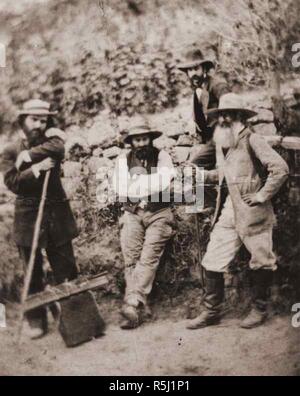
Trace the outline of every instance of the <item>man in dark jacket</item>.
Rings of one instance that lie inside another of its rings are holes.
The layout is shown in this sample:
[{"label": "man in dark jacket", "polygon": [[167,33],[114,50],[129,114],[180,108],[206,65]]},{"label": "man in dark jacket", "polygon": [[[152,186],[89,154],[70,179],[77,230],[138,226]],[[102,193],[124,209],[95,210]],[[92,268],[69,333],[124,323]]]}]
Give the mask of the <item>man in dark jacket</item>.
[{"label": "man in dark jacket", "polygon": [[180,71],[185,72],[189,79],[193,90],[193,116],[195,124],[196,132],[200,138],[201,145],[199,147],[194,153],[190,161],[206,169],[212,169],[215,164],[215,151],[212,137],[215,123],[207,115],[207,110],[211,108],[216,108],[219,104],[219,100],[222,95],[229,92],[229,88],[225,79],[220,76],[215,74],[215,64],[211,60],[203,59],[200,59],[178,65]]},{"label": "man in dark jacket", "polygon": [[[73,279],[77,276],[77,269],[71,240],[78,235],[76,224],[67,198],[60,179],[61,162],[64,157],[64,146],[65,132],[53,127],[53,116],[56,112],[51,112],[49,103],[34,99],[26,102],[19,114],[18,120],[21,127],[19,140],[6,147],[3,154],[4,181],[9,190],[16,194],[14,225],[14,238],[19,250],[20,255],[26,264],[29,261],[34,230],[46,171],[51,171],[50,175],[44,212],[41,226],[38,247],[29,293],[41,292],[44,288],[43,257],[40,249],[45,249],[52,269],[55,281],[59,283]],[[27,313],[25,331],[30,338],[38,338],[47,332],[47,317],[45,308],[38,308]]]}]

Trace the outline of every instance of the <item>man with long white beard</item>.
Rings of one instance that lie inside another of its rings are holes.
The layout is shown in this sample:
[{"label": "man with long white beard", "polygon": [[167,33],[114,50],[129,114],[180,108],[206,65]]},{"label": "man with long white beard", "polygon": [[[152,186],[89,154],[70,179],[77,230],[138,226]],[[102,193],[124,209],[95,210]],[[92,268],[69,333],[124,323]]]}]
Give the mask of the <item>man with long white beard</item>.
[{"label": "man with long white beard", "polygon": [[[275,220],[271,199],[278,191],[287,178],[289,170],[287,164],[269,145],[262,136],[254,133],[246,126],[247,120],[257,114],[244,106],[240,97],[233,92],[222,96],[220,100],[219,108],[209,111],[210,116],[218,118],[218,125],[214,133],[214,139],[216,144],[217,170],[205,171],[205,181],[210,182],[218,182],[218,192],[217,205],[213,222],[213,228],[207,250],[202,262],[206,277],[206,292],[204,298],[204,308],[201,314],[187,323],[187,328],[196,329],[219,323],[221,315],[221,306],[224,296],[224,280],[223,273],[228,271],[228,267],[243,243],[252,256],[249,263],[252,283],[252,304],[251,311],[241,324],[242,328],[251,328],[259,325],[265,321],[267,310],[268,289],[271,282],[272,273],[277,269],[276,258],[272,248],[272,231]],[[264,180],[262,176],[263,171],[268,172]]]}]

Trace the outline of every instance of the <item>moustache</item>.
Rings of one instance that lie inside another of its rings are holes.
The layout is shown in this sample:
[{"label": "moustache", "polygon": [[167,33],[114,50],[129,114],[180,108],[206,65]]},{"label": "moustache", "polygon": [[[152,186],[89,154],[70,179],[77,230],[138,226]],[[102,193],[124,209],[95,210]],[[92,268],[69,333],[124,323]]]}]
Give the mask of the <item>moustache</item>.
[{"label": "moustache", "polygon": [[192,86],[197,86],[201,85],[201,84],[203,80],[202,78],[196,75],[195,75],[190,78]]},{"label": "moustache", "polygon": [[230,120],[223,120],[220,124],[219,122],[219,126],[223,128],[230,128],[232,124],[232,121]]},{"label": "moustache", "polygon": [[138,159],[141,160],[149,159],[151,156],[153,152],[153,147],[151,146],[144,146],[146,147],[142,147],[134,149],[135,154]]},{"label": "moustache", "polygon": [[35,129],[31,130],[31,133],[35,135],[41,135],[42,133],[43,132],[39,129]]}]

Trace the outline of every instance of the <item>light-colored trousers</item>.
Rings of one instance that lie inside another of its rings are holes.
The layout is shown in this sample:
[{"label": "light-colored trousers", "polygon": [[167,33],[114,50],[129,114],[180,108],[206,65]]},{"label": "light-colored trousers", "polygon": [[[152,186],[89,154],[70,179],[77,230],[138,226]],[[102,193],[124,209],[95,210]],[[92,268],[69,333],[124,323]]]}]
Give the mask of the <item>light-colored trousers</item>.
[{"label": "light-colored trousers", "polygon": [[139,208],[135,214],[125,211],[124,215],[120,218],[120,231],[121,247],[125,264],[125,277],[126,285],[125,300],[129,305],[138,306],[139,302],[146,304],[147,297],[151,291],[157,268],[165,248],[167,242],[175,233],[175,221],[173,213],[170,208],[166,208],[153,212]]},{"label": "light-colored trousers", "polygon": [[261,233],[254,235],[241,237],[238,233],[235,227],[233,207],[228,197],[219,219],[212,231],[206,253],[203,258],[202,265],[207,271],[222,272],[227,272],[229,265],[242,245],[243,243],[251,255],[251,258],[249,263],[250,269],[256,270],[259,269],[266,269],[274,271],[277,269],[276,261],[276,257],[273,251],[272,232],[272,226]]}]

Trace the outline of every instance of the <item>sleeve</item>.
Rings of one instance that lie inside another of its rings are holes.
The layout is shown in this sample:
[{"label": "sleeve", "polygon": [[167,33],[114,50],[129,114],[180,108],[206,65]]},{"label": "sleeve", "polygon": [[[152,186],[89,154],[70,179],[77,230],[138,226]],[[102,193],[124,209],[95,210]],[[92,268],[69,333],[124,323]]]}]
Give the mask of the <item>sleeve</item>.
[{"label": "sleeve", "polygon": [[161,149],[158,159],[157,172],[152,174],[142,174],[131,177],[128,171],[127,160],[125,155],[122,155],[117,159],[113,176],[113,186],[114,192],[118,195],[120,202],[126,201],[128,197],[132,199],[143,199],[151,195],[156,194],[169,188],[172,181],[176,175],[176,171],[173,165],[170,155]]},{"label": "sleeve", "polygon": [[157,168],[157,172],[151,174],[139,175],[136,181],[136,191],[139,191],[139,195],[141,198],[150,196],[151,195],[155,195],[170,188],[172,180],[176,177],[176,171],[173,165],[172,160],[169,154],[165,151],[161,150],[159,154]]},{"label": "sleeve", "polygon": [[39,183],[31,168],[21,171],[18,170],[15,165],[16,156],[14,151],[10,148],[6,148],[3,153],[2,165],[2,169],[4,176],[4,182],[7,188],[11,191],[16,194],[22,194],[23,190],[33,186],[33,183]]},{"label": "sleeve", "polygon": [[267,179],[264,185],[261,189],[257,194],[257,198],[259,202],[263,203],[269,200],[278,192],[280,188],[286,180],[289,173],[289,169],[287,164],[279,154],[267,143],[263,137],[256,134],[252,134],[249,139],[249,142],[255,154],[262,164],[267,170],[268,174]]},{"label": "sleeve", "polygon": [[176,176],[176,171],[174,166],[172,160],[171,156],[165,151],[163,150],[161,150],[159,154],[158,161],[158,165],[157,167],[159,172],[162,173],[164,172],[168,174],[173,178]]},{"label": "sleeve", "polygon": [[32,148],[28,151],[31,159],[33,163],[39,162],[49,157],[54,159],[60,161],[64,158],[65,152],[64,142],[65,134],[64,132],[56,128],[50,128],[46,133],[47,140],[44,143]]}]

